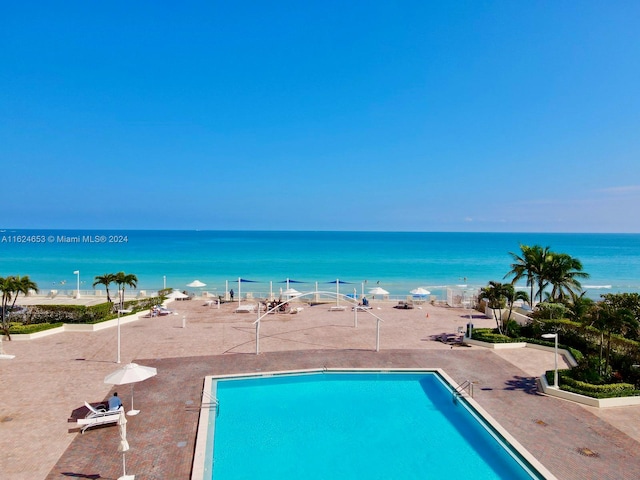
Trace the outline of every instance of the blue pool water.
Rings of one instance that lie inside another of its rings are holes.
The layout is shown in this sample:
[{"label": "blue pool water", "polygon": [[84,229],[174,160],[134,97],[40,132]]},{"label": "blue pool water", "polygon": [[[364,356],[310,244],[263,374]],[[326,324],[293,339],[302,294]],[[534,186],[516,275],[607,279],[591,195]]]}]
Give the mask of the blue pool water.
[{"label": "blue pool water", "polygon": [[378,479],[469,478],[470,473],[475,480],[541,478],[515,453],[509,453],[494,430],[483,425],[471,407],[463,401],[454,402],[451,391],[437,373],[318,373],[216,381],[213,388],[219,402],[219,410],[214,422],[213,463],[212,478],[216,480],[301,478],[310,479]]}]

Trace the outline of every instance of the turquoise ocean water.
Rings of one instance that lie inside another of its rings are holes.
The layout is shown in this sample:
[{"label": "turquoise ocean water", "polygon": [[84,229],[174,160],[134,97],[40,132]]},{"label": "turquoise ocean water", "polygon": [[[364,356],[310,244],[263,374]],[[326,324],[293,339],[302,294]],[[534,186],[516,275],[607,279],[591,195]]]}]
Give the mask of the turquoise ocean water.
[{"label": "turquoise ocean water", "polygon": [[483,286],[490,280],[502,281],[511,264],[510,252],[519,252],[519,244],[549,246],[553,251],[567,253],[581,260],[585,271],[592,276],[582,283],[591,298],[610,292],[640,292],[640,234],[457,233],[254,231],[94,231],[66,230],[0,230],[0,276],[29,274],[42,290],[76,288],[76,271],[80,271],[81,290],[91,290],[94,276],[119,271],[137,274],[140,289],[152,291],[165,286],[190,290],[185,284],[197,279],[208,285],[201,290],[222,293],[226,287],[237,289],[238,277],[257,282],[242,284],[242,292],[277,292],[287,278],[306,283],[293,285],[299,291],[313,291],[316,281],[320,290],[335,290],[335,279],[348,283],[339,285],[341,293],[361,292],[379,286],[396,295],[406,295],[412,289],[422,286],[441,297],[445,287],[465,284],[470,287]]}]

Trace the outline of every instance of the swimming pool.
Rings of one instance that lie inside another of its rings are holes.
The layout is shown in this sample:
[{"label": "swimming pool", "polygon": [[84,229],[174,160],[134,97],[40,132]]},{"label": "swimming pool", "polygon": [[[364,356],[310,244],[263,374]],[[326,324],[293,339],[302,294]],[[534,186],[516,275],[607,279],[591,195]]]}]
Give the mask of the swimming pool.
[{"label": "swimming pool", "polygon": [[[193,477],[210,480],[303,478],[380,479],[442,478],[507,479],[554,478],[496,424],[489,424],[480,414],[482,409],[463,398],[454,399],[453,390],[442,371],[356,371],[350,370],[276,374],[246,377],[212,378],[206,398],[217,399],[210,409],[203,410],[199,432],[205,431],[205,450],[196,453]],[[201,461],[202,467],[201,477],[196,466]]]}]

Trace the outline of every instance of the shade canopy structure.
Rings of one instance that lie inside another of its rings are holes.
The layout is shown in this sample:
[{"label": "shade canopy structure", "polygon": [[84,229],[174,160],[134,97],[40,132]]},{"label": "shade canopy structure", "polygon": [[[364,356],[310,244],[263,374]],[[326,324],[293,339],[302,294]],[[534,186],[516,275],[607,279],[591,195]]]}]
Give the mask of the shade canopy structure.
[{"label": "shade canopy structure", "polygon": [[285,283],[287,284],[287,288],[289,288],[289,284],[293,283],[302,284],[309,283],[304,281],[299,281],[287,278],[288,279],[278,282],[279,283]]},{"label": "shade canopy structure", "polygon": [[195,280],[190,283],[186,285],[187,287],[198,288],[205,287],[206,285],[206,284],[198,280]]},{"label": "shade canopy structure", "polygon": [[338,307],[339,303],[339,295],[340,297],[339,288],[340,284],[352,284],[352,282],[343,281],[338,279],[334,281],[327,282],[327,283],[336,285],[336,304]]},{"label": "shade canopy structure", "polygon": [[244,283],[259,283],[258,281],[248,280],[249,279],[238,278],[238,307],[240,307],[241,297],[241,284]]},{"label": "shade canopy structure", "polygon": [[369,290],[369,294],[374,295],[387,295],[390,293],[384,289],[380,287],[376,287]]},{"label": "shade canopy structure", "polygon": [[129,415],[135,415],[139,413],[139,410],[134,410],[133,405],[133,388],[135,383],[142,381],[157,375],[157,369],[153,367],[142,366],[135,363],[131,363],[108,375],[104,379],[104,383],[108,384],[117,385],[132,384],[131,405],[131,410],[126,413]]},{"label": "shade canopy structure", "polygon": [[411,290],[410,293],[414,295],[421,296],[429,295],[431,292],[422,287],[418,287],[418,288]]}]

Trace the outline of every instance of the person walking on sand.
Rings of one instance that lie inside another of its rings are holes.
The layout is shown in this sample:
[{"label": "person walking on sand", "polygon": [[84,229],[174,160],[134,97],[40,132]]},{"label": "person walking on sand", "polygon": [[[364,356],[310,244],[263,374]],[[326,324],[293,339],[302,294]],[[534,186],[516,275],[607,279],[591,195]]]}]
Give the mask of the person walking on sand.
[{"label": "person walking on sand", "polygon": [[235,300],[234,299],[234,292],[232,288],[230,291],[230,293],[229,291],[231,301]]}]

